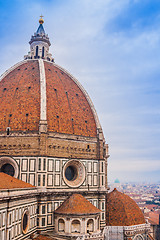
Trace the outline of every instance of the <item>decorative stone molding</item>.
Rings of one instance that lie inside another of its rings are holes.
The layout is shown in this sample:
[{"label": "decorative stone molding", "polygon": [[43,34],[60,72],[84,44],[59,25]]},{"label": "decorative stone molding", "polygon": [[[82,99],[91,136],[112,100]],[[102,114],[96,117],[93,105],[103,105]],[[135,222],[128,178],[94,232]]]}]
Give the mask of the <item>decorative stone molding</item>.
[{"label": "decorative stone molding", "polygon": [[[82,162],[81,162],[77,160],[72,160],[68,161],[64,166],[63,171],[63,179],[64,181],[69,187],[76,188],[83,184],[83,181],[84,183],[86,173],[85,168]],[[70,175],[68,174],[68,170],[71,174]]]},{"label": "decorative stone molding", "polygon": [[19,62],[11,67],[3,73],[0,77],[0,81],[1,83],[2,79],[15,69],[28,61],[24,60],[20,62]]},{"label": "decorative stone molding", "polygon": [[42,59],[39,59],[38,62],[39,62],[40,78],[40,88],[41,100],[40,115],[40,120],[45,121],[47,120],[46,111],[46,82],[45,71],[44,64]]},{"label": "decorative stone molding", "polygon": [[0,157],[0,170],[1,172],[1,168],[6,164],[10,164],[14,169],[14,173],[13,177],[17,178],[19,173],[18,166],[16,162],[13,158],[5,156],[4,157]]}]

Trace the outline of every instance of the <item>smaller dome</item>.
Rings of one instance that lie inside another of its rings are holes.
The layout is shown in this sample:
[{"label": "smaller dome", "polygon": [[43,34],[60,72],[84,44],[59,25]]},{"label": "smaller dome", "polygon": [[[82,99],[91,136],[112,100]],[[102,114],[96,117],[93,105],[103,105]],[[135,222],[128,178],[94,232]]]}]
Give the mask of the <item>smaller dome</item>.
[{"label": "smaller dome", "polygon": [[73,215],[77,214],[78,215],[92,214],[96,214],[101,212],[101,210],[100,210],[93,205],[85,198],[80,194],[73,194],[73,195],[66,199],[55,211],[55,213],[69,215]]},{"label": "smaller dome", "polygon": [[145,223],[145,220],[142,212],[138,206],[135,201],[128,196],[123,193],[120,192],[115,188],[113,191],[107,194],[106,209],[107,212],[106,217],[106,224],[109,226],[129,226],[143,224]]},{"label": "smaller dome", "polygon": [[118,178],[113,182],[116,183],[120,183],[119,179]]}]

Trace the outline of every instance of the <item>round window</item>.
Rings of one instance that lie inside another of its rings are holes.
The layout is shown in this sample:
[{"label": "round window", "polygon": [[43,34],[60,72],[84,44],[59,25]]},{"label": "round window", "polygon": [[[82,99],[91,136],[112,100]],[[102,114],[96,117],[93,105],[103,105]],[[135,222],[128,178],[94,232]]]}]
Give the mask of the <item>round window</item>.
[{"label": "round window", "polygon": [[14,176],[15,172],[14,168],[11,164],[7,163],[3,165],[2,164],[1,171],[2,172],[3,172],[11,176]]},{"label": "round window", "polygon": [[66,184],[70,187],[78,187],[84,182],[85,178],[85,168],[83,164],[80,161],[76,160],[72,160],[68,161],[64,166],[63,171],[63,178]]},{"label": "round window", "polygon": [[29,226],[29,212],[27,211],[25,211],[22,216],[22,224],[21,222],[22,227],[22,231],[24,234],[27,233]]},{"label": "round window", "polygon": [[65,171],[65,176],[68,181],[72,181],[76,179],[77,175],[77,169],[73,166],[68,166]]},{"label": "round window", "polygon": [[15,160],[10,157],[4,156],[6,157],[0,157],[0,172],[4,172],[4,173],[14,177],[17,178],[18,176],[18,166]]}]

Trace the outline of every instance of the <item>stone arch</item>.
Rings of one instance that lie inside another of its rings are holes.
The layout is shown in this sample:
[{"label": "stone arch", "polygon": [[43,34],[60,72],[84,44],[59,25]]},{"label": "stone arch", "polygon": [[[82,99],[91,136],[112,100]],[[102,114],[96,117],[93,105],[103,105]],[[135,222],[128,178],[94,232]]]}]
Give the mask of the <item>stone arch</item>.
[{"label": "stone arch", "polygon": [[81,227],[80,221],[78,220],[73,220],[71,224],[71,232],[74,233],[80,233],[80,228],[81,230],[80,226]]},{"label": "stone arch", "polygon": [[65,222],[61,217],[58,221],[58,231],[61,232],[65,232]]},{"label": "stone arch", "polygon": [[143,236],[139,234],[135,236],[134,239],[135,240],[144,240]]},{"label": "stone arch", "polygon": [[93,232],[94,230],[94,220],[93,219],[89,219],[87,222],[87,232]]}]

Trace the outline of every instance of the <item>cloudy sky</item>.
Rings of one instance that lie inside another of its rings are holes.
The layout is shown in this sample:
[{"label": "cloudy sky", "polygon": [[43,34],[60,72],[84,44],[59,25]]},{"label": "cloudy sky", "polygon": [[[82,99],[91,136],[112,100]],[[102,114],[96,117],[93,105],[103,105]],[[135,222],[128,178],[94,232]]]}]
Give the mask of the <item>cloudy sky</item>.
[{"label": "cloudy sky", "polygon": [[43,14],[45,22],[44,27],[50,38],[52,44],[51,51],[55,59],[55,62],[65,68],[77,78],[85,88],[89,94],[97,110],[107,143],[109,144],[109,151],[110,155],[108,168],[109,182],[113,182],[117,178],[122,182],[130,181],[149,182],[155,182],[159,181],[160,169],[160,0],[154,0],[44,0],[0,0],[0,44],[1,48],[0,69],[0,74],[17,62],[22,60],[24,55],[29,51],[29,46],[28,42],[32,34],[37,30],[38,26],[39,15]]}]

